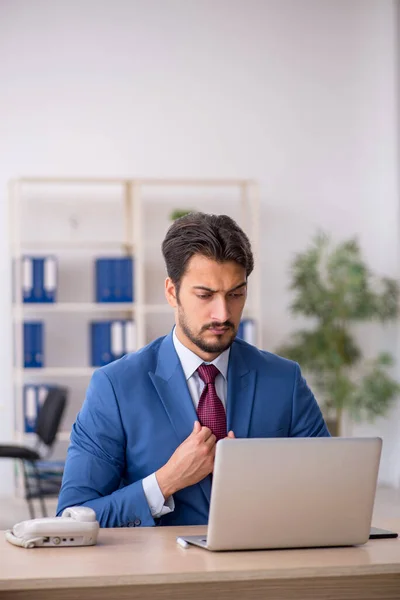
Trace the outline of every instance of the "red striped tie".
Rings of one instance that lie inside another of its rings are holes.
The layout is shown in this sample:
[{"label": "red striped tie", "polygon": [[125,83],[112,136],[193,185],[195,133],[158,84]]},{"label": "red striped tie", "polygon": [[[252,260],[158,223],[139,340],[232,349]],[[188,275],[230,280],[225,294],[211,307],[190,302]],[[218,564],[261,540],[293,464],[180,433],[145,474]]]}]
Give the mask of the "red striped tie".
[{"label": "red striped tie", "polygon": [[205,384],[205,386],[200,397],[197,412],[200,423],[210,429],[216,437],[217,441],[226,437],[227,433],[226,416],[223,404],[216,392],[215,385],[215,378],[221,372],[212,364],[201,364],[197,370],[199,375]]}]

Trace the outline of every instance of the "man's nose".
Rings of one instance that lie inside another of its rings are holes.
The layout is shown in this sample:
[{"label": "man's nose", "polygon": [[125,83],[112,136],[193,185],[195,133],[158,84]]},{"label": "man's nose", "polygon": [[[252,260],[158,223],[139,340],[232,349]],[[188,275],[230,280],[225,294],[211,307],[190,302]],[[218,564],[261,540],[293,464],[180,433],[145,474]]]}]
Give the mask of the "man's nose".
[{"label": "man's nose", "polygon": [[216,297],[212,305],[212,311],[211,318],[216,321],[222,323],[229,320],[230,314],[228,304],[225,298],[220,298]]}]

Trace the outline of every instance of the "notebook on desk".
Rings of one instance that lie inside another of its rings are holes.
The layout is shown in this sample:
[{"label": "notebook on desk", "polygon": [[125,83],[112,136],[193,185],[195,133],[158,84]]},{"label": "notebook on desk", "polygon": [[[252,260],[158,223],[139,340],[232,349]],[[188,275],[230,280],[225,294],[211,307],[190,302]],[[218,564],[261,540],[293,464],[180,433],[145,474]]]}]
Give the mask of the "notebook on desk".
[{"label": "notebook on desk", "polygon": [[277,438],[273,439],[225,439],[217,443],[207,536],[181,536],[186,542],[211,550],[232,550],[343,546],[364,544],[369,539],[382,442],[381,438]]}]

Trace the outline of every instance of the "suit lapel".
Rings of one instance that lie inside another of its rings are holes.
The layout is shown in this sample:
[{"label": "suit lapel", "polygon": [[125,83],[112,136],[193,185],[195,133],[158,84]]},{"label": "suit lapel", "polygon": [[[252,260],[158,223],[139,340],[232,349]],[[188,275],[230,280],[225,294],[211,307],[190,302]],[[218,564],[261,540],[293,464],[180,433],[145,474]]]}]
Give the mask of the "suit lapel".
[{"label": "suit lapel", "polygon": [[[193,429],[194,422],[198,419],[179,358],[175,350],[171,333],[165,337],[160,346],[156,370],[154,373],[150,372],[149,375],[159,396],[180,444],[189,436]],[[209,476],[199,483],[208,503],[210,500],[211,484]]]},{"label": "suit lapel", "polygon": [[248,437],[255,392],[256,378],[256,370],[248,368],[244,358],[244,348],[241,344],[233,342],[231,349],[229,358],[228,377],[227,419],[227,430],[232,430],[237,438],[244,438]]}]

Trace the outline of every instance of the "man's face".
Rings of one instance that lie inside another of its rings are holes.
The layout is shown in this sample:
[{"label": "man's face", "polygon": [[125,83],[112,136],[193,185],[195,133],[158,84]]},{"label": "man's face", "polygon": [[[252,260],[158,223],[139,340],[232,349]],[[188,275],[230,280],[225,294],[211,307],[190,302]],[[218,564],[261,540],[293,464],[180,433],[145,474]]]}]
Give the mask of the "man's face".
[{"label": "man's face", "polygon": [[246,273],[245,269],[234,261],[219,263],[196,253],[190,260],[185,273],[181,281],[178,295],[175,286],[169,278],[166,281],[166,296],[169,304],[175,308],[176,332],[179,340],[186,346],[206,361],[212,360],[231,345],[236,335],[247,295]]}]

